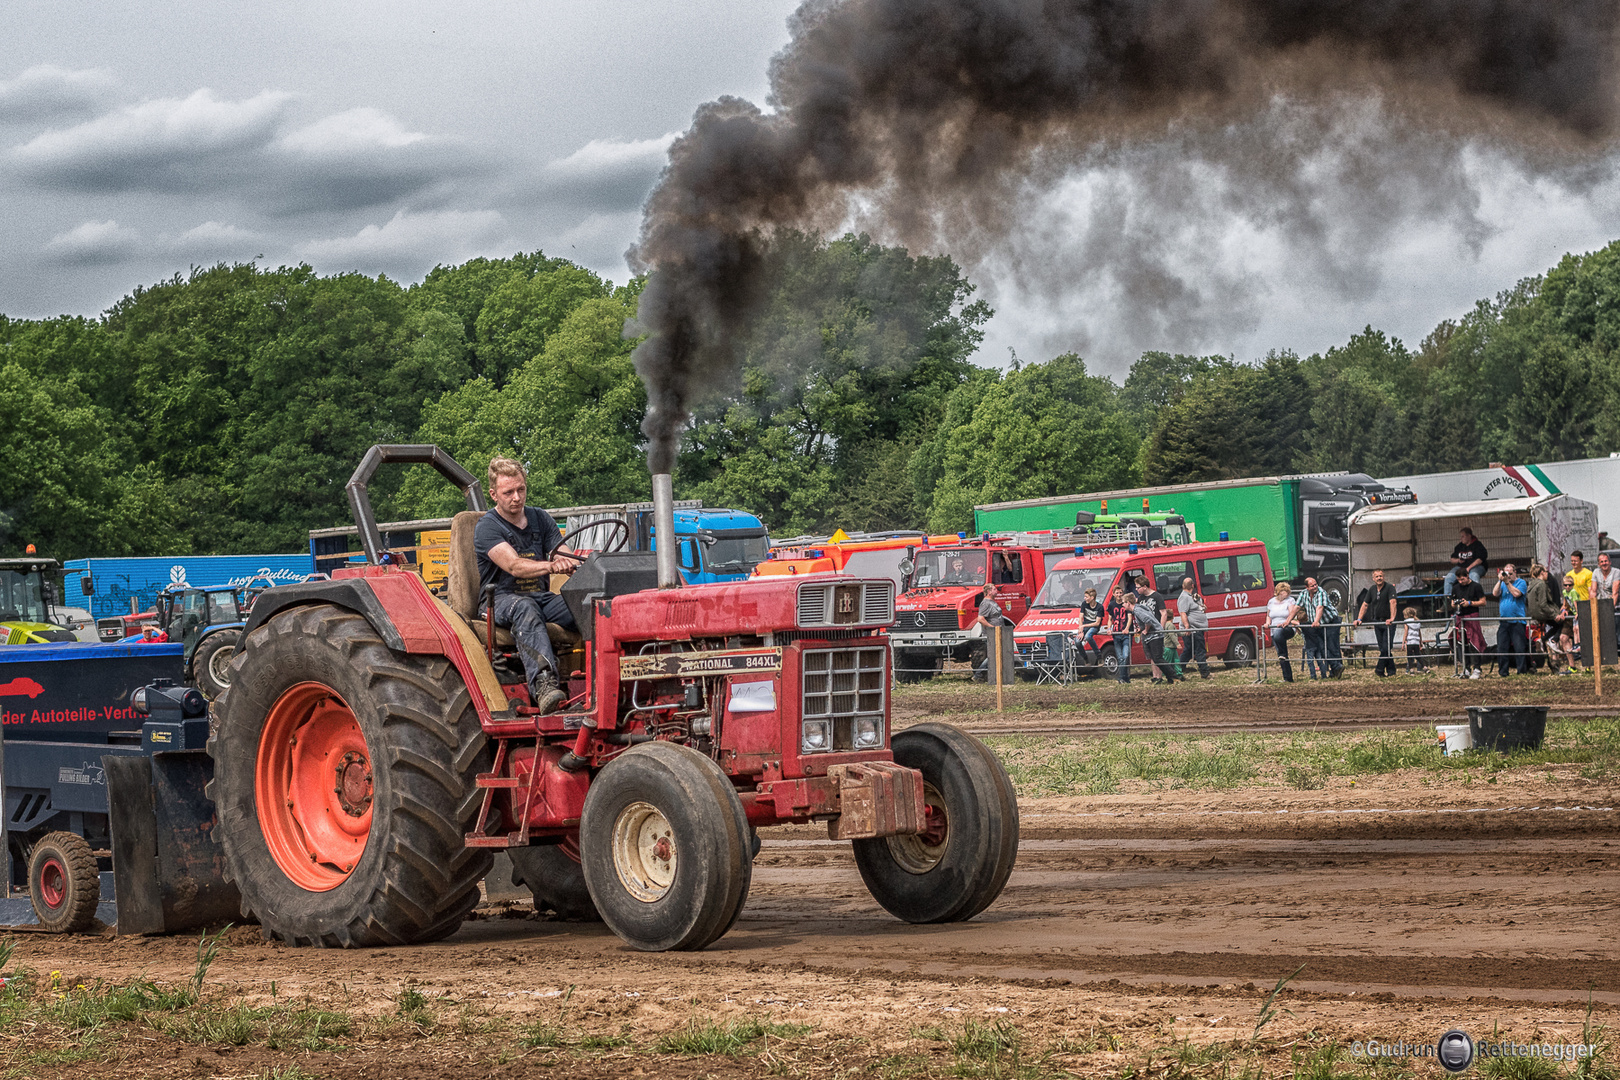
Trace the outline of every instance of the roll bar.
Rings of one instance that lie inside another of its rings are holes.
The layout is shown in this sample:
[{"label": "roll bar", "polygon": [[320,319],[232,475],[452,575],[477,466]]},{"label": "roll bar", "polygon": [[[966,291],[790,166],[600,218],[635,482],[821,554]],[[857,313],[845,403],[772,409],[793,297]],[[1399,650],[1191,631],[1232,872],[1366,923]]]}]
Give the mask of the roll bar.
[{"label": "roll bar", "polygon": [[431,444],[379,444],[371,447],[366,453],[346,486],[347,496],[368,564],[380,565],[383,547],[368,491],[368,485],[378,467],[385,463],[430,465],[465,493],[468,509],[483,512],[487,507],[477,479],[439,446]]}]

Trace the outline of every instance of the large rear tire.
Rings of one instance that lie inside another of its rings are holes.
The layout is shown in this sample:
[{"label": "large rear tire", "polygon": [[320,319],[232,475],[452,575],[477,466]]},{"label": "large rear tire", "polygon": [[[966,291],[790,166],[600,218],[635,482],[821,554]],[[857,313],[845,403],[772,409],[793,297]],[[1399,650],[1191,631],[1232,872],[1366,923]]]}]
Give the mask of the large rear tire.
[{"label": "large rear tire", "polygon": [[635,746],[608,763],[590,785],[583,809],[580,838],[584,874],[597,909],[610,928],[631,946],[642,951],[697,950],[725,934],[737,922],[751,883],[751,841],[745,813],[733,786],[715,762],[695,750],[667,742],[657,741]]},{"label": "large rear tire", "polygon": [[52,933],[76,933],[88,929],[94,921],[100,894],[100,882],[96,859],[88,842],[81,836],[68,832],[53,832],[45,835],[33,847],[29,861],[29,892],[32,906],[42,928]]},{"label": "large rear tire", "polygon": [[201,692],[211,700],[217,699],[230,685],[230,663],[240,639],[240,632],[236,630],[220,630],[211,634],[198,645],[192,660],[193,681]]},{"label": "large rear tire", "polygon": [[293,944],[351,947],[431,941],[452,934],[479,899],[478,884],[492,864],[488,850],[465,848],[462,837],[474,826],[481,793],[473,783],[491,757],[466,687],[448,659],[394,653],[361,616],[325,604],[282,612],[246,637],[231,664],[232,684],[218,702],[218,728],[208,744],[216,775],[208,790],[220,816],[214,834],[224,848],[226,876],[241,890],[243,912],[257,917],[267,934]]},{"label": "large rear tire", "polygon": [[998,758],[981,741],[949,725],[926,722],[896,734],[891,743],[896,762],[923,773],[928,828],[922,834],[853,841],[854,856],[863,880],[878,903],[898,918],[913,923],[964,921],[980,913],[1002,893],[1017,854],[1019,823],[1014,789]]},{"label": "large rear tire", "polygon": [[602,920],[588,889],[580,859],[577,841],[566,841],[562,844],[508,849],[513,864],[513,882],[527,886],[533,895],[536,912],[553,911],[562,920],[598,922]]}]

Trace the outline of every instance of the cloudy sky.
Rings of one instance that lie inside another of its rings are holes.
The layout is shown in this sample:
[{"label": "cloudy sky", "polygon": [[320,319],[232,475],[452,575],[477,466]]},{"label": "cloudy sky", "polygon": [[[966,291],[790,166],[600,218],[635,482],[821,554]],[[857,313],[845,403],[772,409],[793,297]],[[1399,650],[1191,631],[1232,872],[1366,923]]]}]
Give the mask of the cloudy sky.
[{"label": "cloudy sky", "polygon": [[[565,0],[463,0],[455,5],[407,0],[245,5],[176,0],[157,5],[111,0],[89,5],[10,0],[0,8],[0,35],[10,43],[0,67],[0,313],[16,317],[98,313],[137,286],[218,261],[307,262],[323,273],[359,270],[413,282],[436,264],[540,248],[624,281],[624,257],[667,144],[701,102],[726,93],[764,102],[767,60],[786,43],[791,0],[620,0],[612,5]],[[1011,348],[1028,361],[1076,347],[1099,369],[1119,373],[1144,348],[1215,352],[1251,359],[1274,347],[1316,352],[1370,323],[1415,343],[1434,325],[1570,252],[1594,249],[1620,236],[1620,188],[1608,163],[1576,180],[1529,176],[1486,150],[1453,162],[1449,182],[1467,185],[1466,213],[1423,214],[1421,198],[1400,205],[1374,243],[1365,243],[1366,205],[1333,226],[1335,187],[1324,185],[1322,251],[1307,253],[1267,232],[1263,217],[1223,218],[1214,195],[1180,219],[1140,191],[1143,173],[1084,173],[1033,203],[1020,245],[971,267],[973,278],[998,309],[980,362],[1003,365]],[[1186,250],[1183,304],[1143,309],[1129,275],[1110,272],[1113,251],[1144,236]],[[1019,265],[1035,257],[1048,271],[1030,276]],[[1400,182],[1420,189],[1426,178],[1417,171]],[[1067,258],[1074,273],[1049,272]]]}]

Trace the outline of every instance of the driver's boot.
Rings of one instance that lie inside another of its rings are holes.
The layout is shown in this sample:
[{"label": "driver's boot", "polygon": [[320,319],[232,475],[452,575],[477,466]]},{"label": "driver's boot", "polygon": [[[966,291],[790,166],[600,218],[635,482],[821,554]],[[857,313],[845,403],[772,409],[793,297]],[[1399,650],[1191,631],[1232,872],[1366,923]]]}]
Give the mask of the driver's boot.
[{"label": "driver's boot", "polygon": [[536,678],[531,690],[531,695],[535,706],[543,713],[551,713],[566,701],[566,694],[559,686],[554,673],[546,670]]}]

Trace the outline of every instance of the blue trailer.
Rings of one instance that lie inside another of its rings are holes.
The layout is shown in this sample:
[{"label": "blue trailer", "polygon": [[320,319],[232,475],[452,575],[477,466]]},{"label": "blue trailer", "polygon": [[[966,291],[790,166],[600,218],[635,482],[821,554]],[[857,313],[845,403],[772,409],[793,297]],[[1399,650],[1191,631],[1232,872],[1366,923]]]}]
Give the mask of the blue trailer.
[{"label": "blue trailer", "polygon": [[308,552],[290,554],[76,559],[64,563],[65,587],[64,605],[73,596],[83,595],[85,605],[99,621],[153,610],[160,592],[175,584],[205,587],[232,585],[243,586],[260,577],[283,584],[301,581],[314,571],[314,560]]},{"label": "blue trailer", "polygon": [[[214,816],[202,793],[213,769],[205,751],[208,730],[207,705],[198,692],[180,688],[183,646],[179,643],[110,645],[67,643],[0,649],[0,924],[35,923],[58,932],[84,930],[97,918],[118,923],[120,933],[183,929],[235,916],[236,891],[224,881],[209,833]],[[156,708],[134,701],[135,690],[163,680],[176,687],[172,697],[154,697]]]}]

